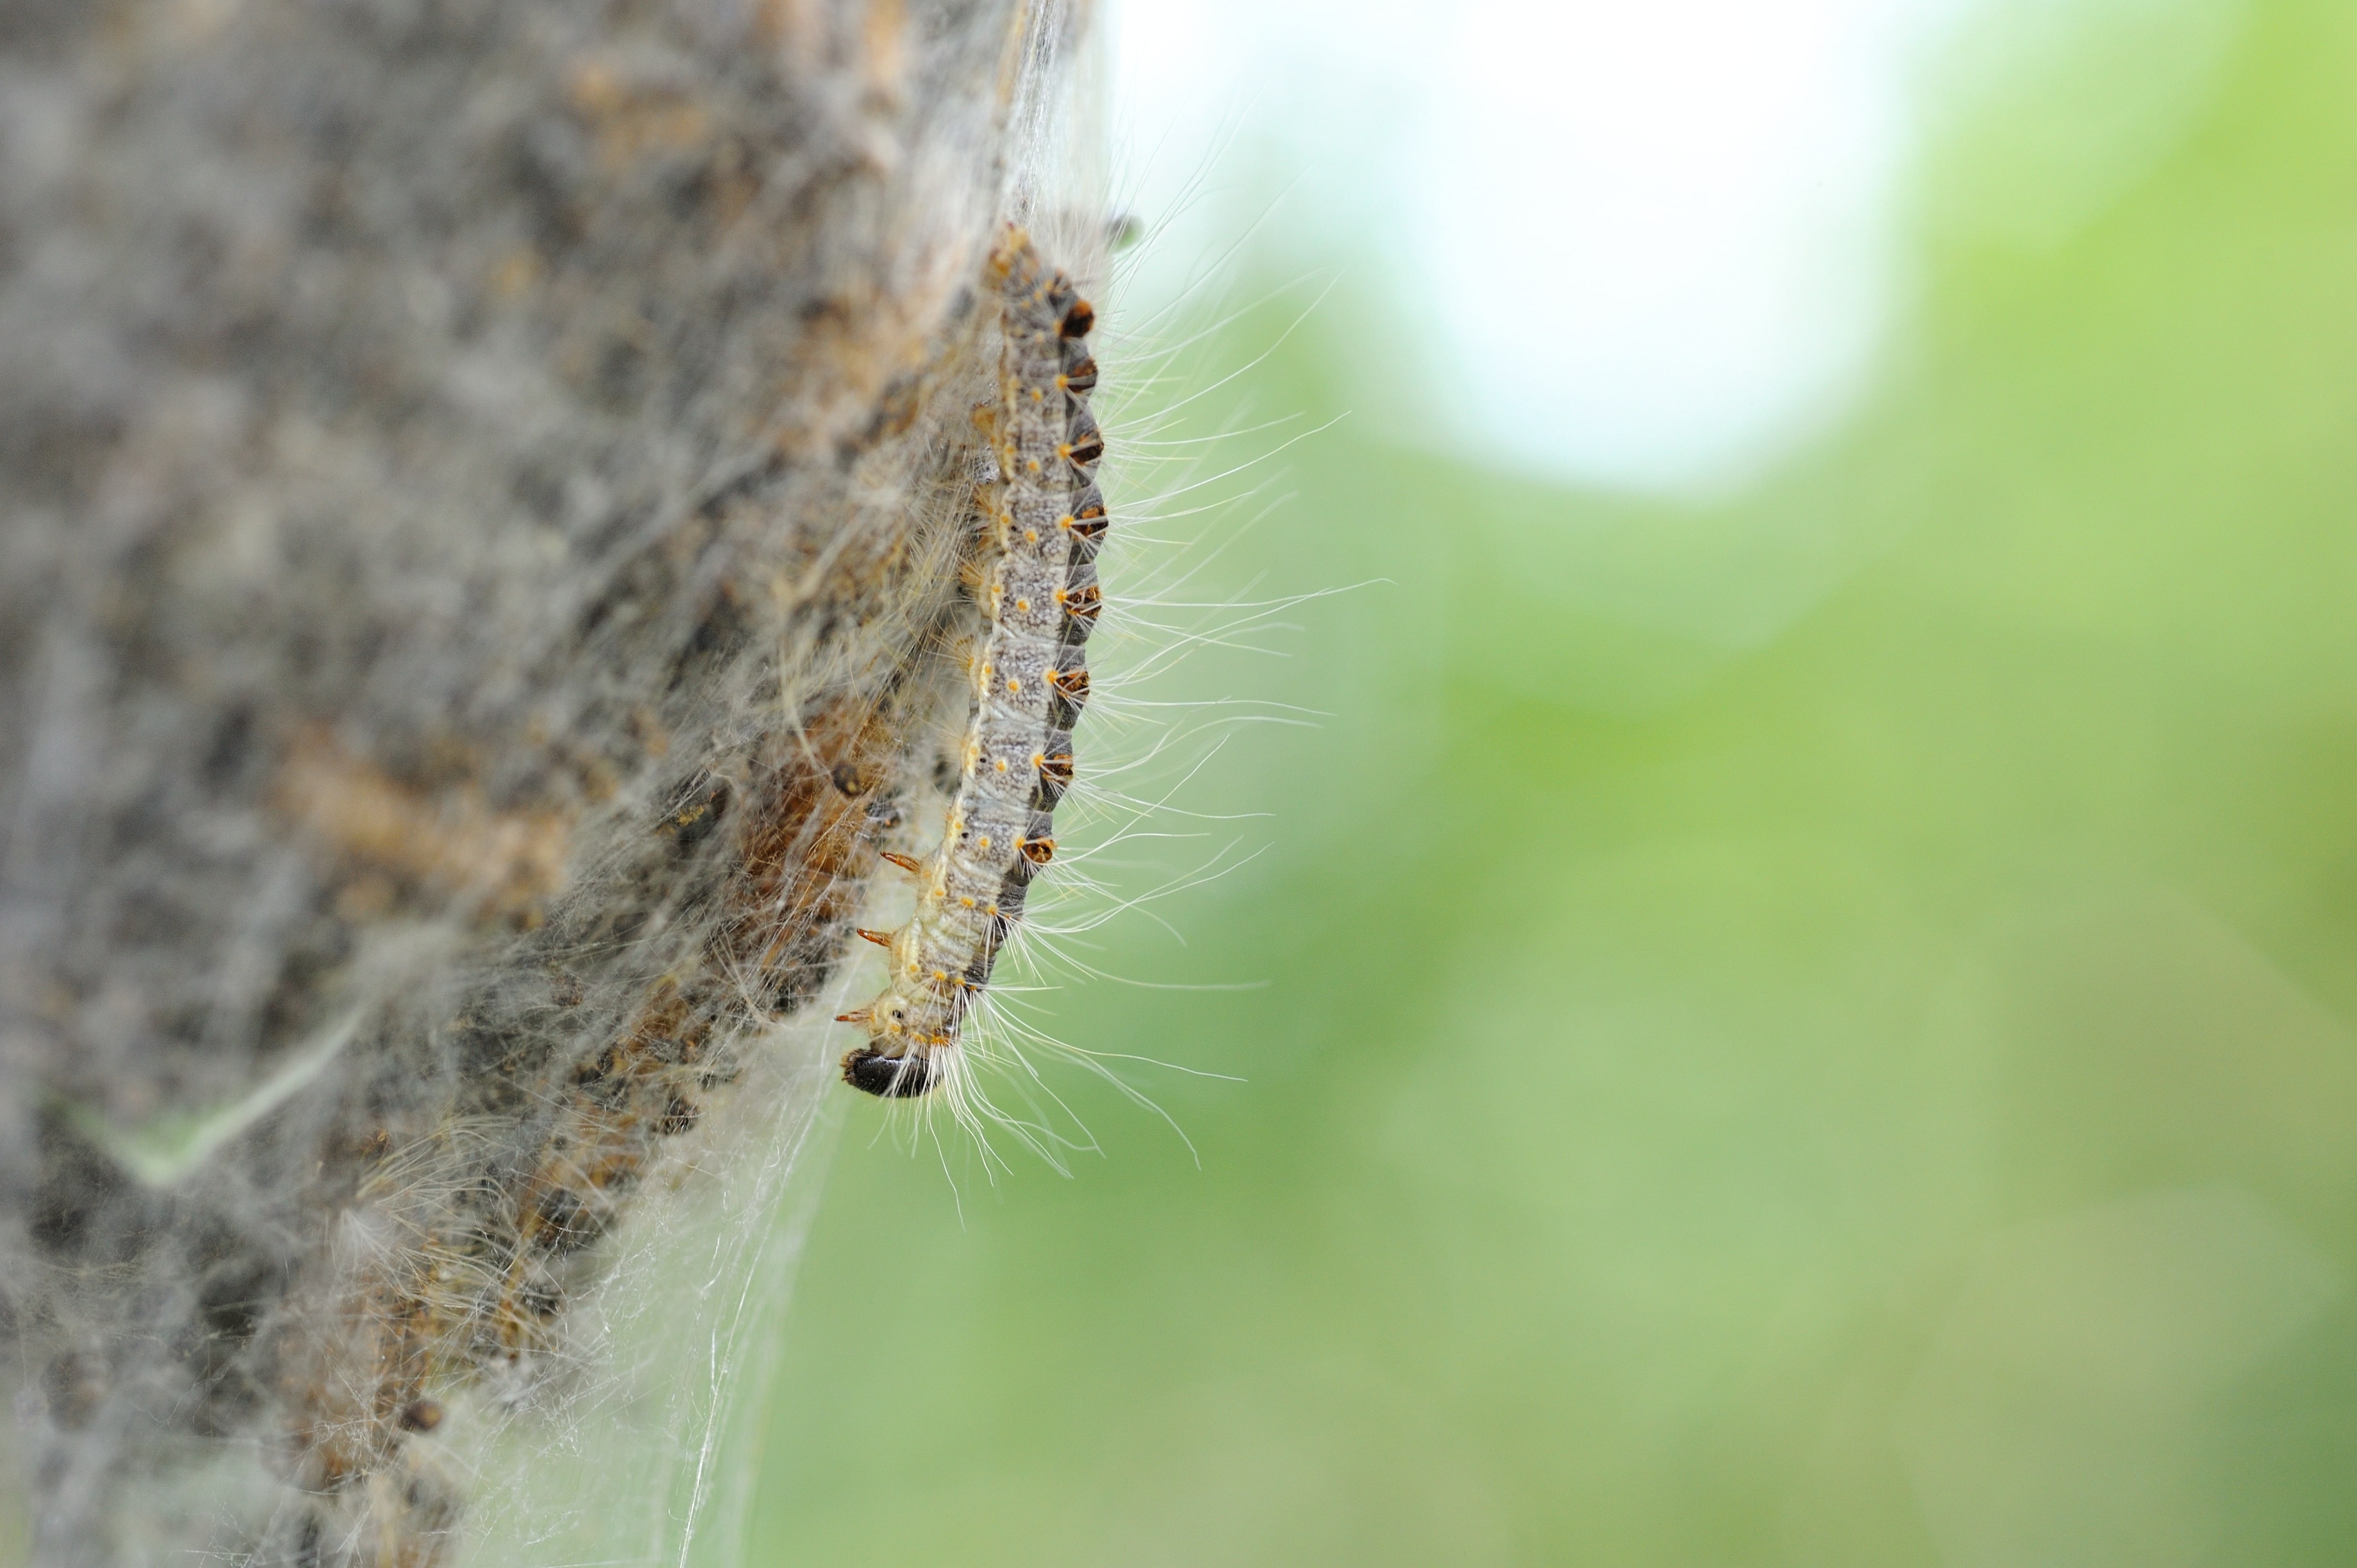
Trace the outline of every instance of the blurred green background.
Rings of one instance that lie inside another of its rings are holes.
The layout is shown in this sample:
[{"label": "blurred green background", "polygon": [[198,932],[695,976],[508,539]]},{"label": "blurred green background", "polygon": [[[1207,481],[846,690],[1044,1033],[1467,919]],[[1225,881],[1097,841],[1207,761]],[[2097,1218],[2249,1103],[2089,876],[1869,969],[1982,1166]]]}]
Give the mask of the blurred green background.
[{"label": "blurred green background", "polygon": [[[1283,660],[1213,652],[1176,683],[1195,694],[1261,693],[1330,714],[1317,729],[1243,728],[1180,804],[1275,813],[1239,830],[1267,854],[1162,908],[1188,946],[1134,916],[1104,932],[1103,968],[1166,982],[1268,981],[1255,992],[1148,992],[1102,983],[1041,999],[1065,1038],[1248,1080],[1134,1071],[1196,1144],[1069,1070],[1058,1080],[1106,1147],[1064,1179],[1024,1156],[995,1185],[878,1137],[876,1108],[856,1105],[801,1273],[766,1451],[756,1561],[784,1563],[2347,1564],[2357,1554],[2357,7],[2274,0],[2245,8],[2199,124],[2066,235],[2023,238],[1991,221],[2064,177],[2077,86],[2066,76],[1984,102],[1924,152],[1910,200],[1921,287],[1868,398],[1838,429],[1738,496],[1705,505],[1578,494],[1385,446],[1363,419],[1286,450],[1265,496],[1292,499],[1220,558],[1222,591],[1383,583],[1301,608]],[[1255,408],[1325,418],[1362,400],[1337,345],[1397,337],[1373,305],[1328,304],[1250,377]],[[1267,347],[1284,301],[1221,340],[1231,366]]]}]

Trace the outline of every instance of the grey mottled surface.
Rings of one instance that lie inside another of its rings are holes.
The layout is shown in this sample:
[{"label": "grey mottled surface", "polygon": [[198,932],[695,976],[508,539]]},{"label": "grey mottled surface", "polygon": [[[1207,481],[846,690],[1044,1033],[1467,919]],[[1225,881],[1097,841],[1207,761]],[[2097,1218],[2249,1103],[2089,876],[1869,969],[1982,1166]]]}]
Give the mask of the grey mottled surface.
[{"label": "grey mottled surface", "polygon": [[[268,1562],[437,1562],[465,1498],[414,1460],[453,1391],[494,1374],[528,1382],[636,1187],[736,1078],[751,1042],[819,993],[902,799],[898,781],[931,711],[932,634],[954,602],[981,257],[1027,200],[1020,144],[1046,122],[1073,18],[999,0],[17,0],[0,9],[0,1281],[42,1563],[108,1563],[192,1546]],[[231,1455],[239,1479],[195,1518],[167,1513],[147,1480]]]}]

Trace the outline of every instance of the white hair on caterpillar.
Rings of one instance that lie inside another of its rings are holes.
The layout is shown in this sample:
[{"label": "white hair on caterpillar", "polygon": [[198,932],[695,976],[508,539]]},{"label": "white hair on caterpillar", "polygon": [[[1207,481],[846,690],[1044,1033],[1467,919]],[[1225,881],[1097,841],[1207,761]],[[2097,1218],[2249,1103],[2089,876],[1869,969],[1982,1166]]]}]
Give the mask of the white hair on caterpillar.
[{"label": "white hair on caterpillar", "polygon": [[[899,1133],[932,1143],[947,1165],[942,1120],[974,1146],[987,1175],[1004,1167],[991,1135],[1001,1132],[1061,1172],[1068,1154],[1098,1146],[1039,1065],[1058,1059],[1103,1079],[1128,1100],[1170,1120],[1125,1071],[1136,1058],[1062,1040],[1038,1020],[1033,1004],[1073,979],[1130,982],[1082,956],[1094,930],[1117,918],[1205,885],[1253,858],[1232,839],[1192,866],[1146,868],[1121,858],[1140,843],[1200,839],[1206,826],[1240,818],[1201,815],[1173,802],[1212,760],[1226,727],[1248,723],[1306,724],[1316,716],[1277,702],[1239,698],[1169,703],[1148,695],[1152,684],[1204,648],[1255,648],[1259,633],[1286,630],[1285,612],[1339,589],[1265,598],[1189,596],[1220,554],[1279,504],[1270,499],[1236,527],[1205,528],[1255,503],[1266,464],[1316,432],[1287,417],[1159,442],[1194,396],[1154,397],[1194,378],[1168,368],[1187,351],[1217,342],[1222,320],[1149,350],[1124,328],[1118,306],[1089,314],[1102,346],[1088,360],[1089,392],[1111,401],[1103,421],[1082,397],[1071,400],[1071,418],[1103,445],[1103,468],[1059,480],[1058,493],[1100,500],[1111,524],[1084,552],[1103,596],[1087,619],[1084,729],[1026,721],[1071,742],[1048,799],[1056,839],[1050,861],[1025,870],[1017,910],[989,936],[965,925],[948,941],[926,930],[924,909],[949,871],[985,883],[958,833],[970,827],[958,804],[968,780],[1017,771],[991,766],[1005,746],[982,738],[989,701],[981,692],[956,705],[963,720],[945,724],[942,814],[911,811],[909,853],[899,856],[913,880],[915,907],[884,890],[870,939],[891,950],[882,993],[843,1017],[870,1033],[844,1060],[846,1079],[889,1102]],[[1002,552],[1019,542],[994,486],[1005,483],[995,461],[981,468],[982,560],[966,575],[985,612],[968,646],[942,656],[985,677],[999,672],[989,599]],[[933,984],[924,1038],[909,1039],[908,1004]],[[1100,219],[1077,227],[1102,246],[1135,224]],[[1242,460],[1217,466],[1211,457],[1241,440],[1255,446]],[[1133,520],[1182,524],[1167,539],[1132,526]],[[1002,382],[1010,399],[1031,396],[1019,370]],[[1183,981],[1160,989],[1224,991],[1234,984]],[[1119,885],[1150,868],[1155,885],[1127,892]],[[1211,383],[1230,385],[1266,351]],[[914,831],[927,821],[946,824],[938,840]],[[1183,1064],[1143,1064],[1192,1074]],[[1154,489],[1156,470],[1176,472]]]}]

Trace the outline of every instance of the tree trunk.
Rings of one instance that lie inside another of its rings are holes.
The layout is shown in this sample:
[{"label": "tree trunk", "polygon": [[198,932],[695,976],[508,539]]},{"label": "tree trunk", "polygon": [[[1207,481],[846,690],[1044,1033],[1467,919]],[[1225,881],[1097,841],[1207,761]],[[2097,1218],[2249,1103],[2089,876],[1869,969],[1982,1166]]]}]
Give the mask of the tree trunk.
[{"label": "tree trunk", "polygon": [[982,266],[1004,222],[1040,216],[1076,16],[1022,0],[14,0],[0,11],[0,1268],[40,1564],[118,1563],[195,1550],[266,1563],[436,1563],[459,1549],[473,1435],[579,1396],[582,1319],[640,1205],[725,1155],[720,1123],[782,1170],[828,1080],[818,1033],[780,1024],[836,1010],[831,983],[876,861],[929,774],[972,483],[970,405],[986,393]]}]

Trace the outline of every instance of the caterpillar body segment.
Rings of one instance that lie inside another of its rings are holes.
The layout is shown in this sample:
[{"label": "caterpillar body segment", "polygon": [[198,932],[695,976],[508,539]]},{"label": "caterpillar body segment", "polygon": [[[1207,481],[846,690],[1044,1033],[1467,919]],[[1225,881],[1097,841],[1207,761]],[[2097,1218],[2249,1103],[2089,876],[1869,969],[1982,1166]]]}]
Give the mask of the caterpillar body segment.
[{"label": "caterpillar body segment", "polygon": [[1029,884],[1055,857],[1053,812],[1076,776],[1071,736],[1090,693],[1085,646],[1103,603],[1094,564],[1109,523],[1094,475],[1104,440],[1087,402],[1098,372],[1085,343],[1095,316],[1064,275],[1043,262],[1022,230],[1011,228],[989,263],[988,280],[998,305],[1003,342],[998,400],[976,413],[988,454],[976,484],[983,557],[972,579],[988,628],[974,660],[971,714],[941,844],[928,859],[908,865],[919,886],[915,915],[889,939],[890,966],[886,989],[870,1005],[844,1018],[866,1026],[869,1039],[843,1058],[844,1081],[883,1099],[916,1098],[942,1084],[954,1069],[964,1018],[989,984],[997,954],[1020,920]]}]

